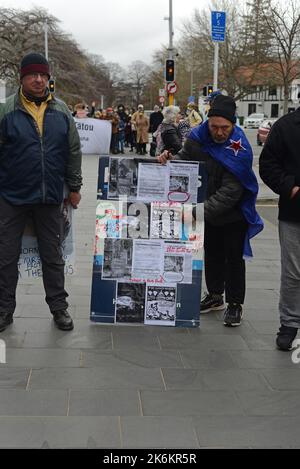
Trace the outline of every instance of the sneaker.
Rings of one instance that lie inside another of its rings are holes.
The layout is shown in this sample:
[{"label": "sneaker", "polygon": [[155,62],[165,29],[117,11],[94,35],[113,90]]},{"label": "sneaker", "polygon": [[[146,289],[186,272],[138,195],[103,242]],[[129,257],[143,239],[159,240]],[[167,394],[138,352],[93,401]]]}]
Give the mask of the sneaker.
[{"label": "sneaker", "polygon": [[224,305],[223,296],[218,294],[212,294],[206,293],[204,297],[201,302],[200,309],[200,313],[206,313],[213,310],[215,311],[222,310],[224,309]]},{"label": "sneaker", "polygon": [[240,325],[241,323],[243,311],[242,310],[242,306],[239,304],[228,304],[228,305],[224,314],[224,325],[230,327],[235,327]]},{"label": "sneaker", "polygon": [[52,311],[54,321],[58,329],[65,330],[72,330],[74,327],[73,321],[70,315],[67,310],[61,310],[53,312]]},{"label": "sneaker", "polygon": [[9,313],[0,313],[0,332],[4,331],[7,327],[9,325],[13,322],[13,314]]},{"label": "sneaker", "polygon": [[290,326],[281,325],[277,334],[276,342],[277,348],[284,351],[288,351],[292,350],[292,345],[295,338],[297,334],[298,330],[297,328],[289,327]]}]

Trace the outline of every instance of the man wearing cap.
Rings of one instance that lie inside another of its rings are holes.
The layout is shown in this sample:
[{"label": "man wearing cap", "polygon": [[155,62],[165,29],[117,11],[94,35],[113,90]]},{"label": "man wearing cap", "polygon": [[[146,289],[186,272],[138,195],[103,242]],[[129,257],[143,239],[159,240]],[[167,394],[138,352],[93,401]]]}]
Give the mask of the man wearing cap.
[{"label": "man wearing cap", "polygon": [[18,278],[18,262],[22,238],[28,215],[32,217],[37,237],[43,272],[43,281],[46,294],[46,300],[58,328],[64,330],[73,330],[73,321],[67,310],[68,304],[66,300],[68,295],[64,287],[64,264],[61,247],[62,235],[62,207],[65,185],[69,191],[69,203],[76,209],[80,201],[80,189],[82,184],[80,139],[74,121],[66,104],[51,95],[47,87],[50,76],[49,64],[45,57],[36,53],[29,53],[22,58],[20,70],[20,88],[16,94],[8,98],[6,104],[0,108],[0,332],[13,322],[13,315],[16,304],[16,290]]},{"label": "man wearing cap", "polygon": [[[253,256],[249,240],[263,229],[263,223],[256,211],[255,204],[258,188],[257,180],[252,169],[252,150],[243,130],[235,125],[236,117],[236,105],[234,99],[228,96],[217,95],[212,102],[207,121],[191,131],[182,150],[175,156],[185,160],[205,161],[208,175],[208,183],[207,198],[204,205],[205,233],[204,243],[205,257],[205,276],[208,292],[201,303],[201,313],[224,309],[223,293],[225,292],[227,307],[224,314],[224,326],[239,326],[242,318],[242,307],[245,296],[245,259]],[[163,153],[158,159],[163,163],[170,159],[170,155]]]}]

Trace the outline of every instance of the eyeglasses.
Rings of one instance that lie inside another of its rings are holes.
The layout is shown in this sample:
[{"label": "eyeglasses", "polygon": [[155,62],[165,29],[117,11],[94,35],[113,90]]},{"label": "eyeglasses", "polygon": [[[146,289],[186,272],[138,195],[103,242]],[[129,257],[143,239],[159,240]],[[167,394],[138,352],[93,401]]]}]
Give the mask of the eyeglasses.
[{"label": "eyeglasses", "polygon": [[39,77],[43,80],[47,80],[47,82],[49,78],[48,74],[35,72],[33,73],[28,74],[28,75],[31,79],[35,79]]}]

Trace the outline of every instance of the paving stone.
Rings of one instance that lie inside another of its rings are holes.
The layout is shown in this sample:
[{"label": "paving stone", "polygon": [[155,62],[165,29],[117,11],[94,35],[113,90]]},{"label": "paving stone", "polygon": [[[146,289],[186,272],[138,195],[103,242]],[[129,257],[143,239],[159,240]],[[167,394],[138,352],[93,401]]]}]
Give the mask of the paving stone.
[{"label": "paving stone", "polygon": [[118,418],[114,417],[0,417],[0,428],[6,430],[0,432],[0,448],[29,448],[38,449],[47,447],[51,449],[60,448],[66,449],[71,448],[75,449],[117,448],[121,447],[119,423]]},{"label": "paving stone", "polygon": [[189,449],[200,448],[192,424],[191,419],[187,418],[171,417],[121,417],[121,424],[123,448],[132,448],[136,449],[141,448],[191,448]]},{"label": "paving stone", "polygon": [[18,349],[8,348],[6,351],[6,364],[0,366],[7,367],[18,367],[22,368],[45,367],[78,367],[80,364],[81,352],[78,350],[66,350],[62,353],[60,349]]},{"label": "paving stone", "polygon": [[239,391],[267,389],[266,382],[259,372],[250,370],[219,370],[215,371],[211,370],[197,370],[163,369],[162,372],[167,389],[186,390],[192,389],[209,390]]},{"label": "paving stone", "polygon": [[131,349],[115,350],[112,352],[96,351],[98,352],[90,352],[84,349],[82,356],[82,366],[87,367],[108,367],[106,368],[115,367],[130,366],[134,365],[146,368],[154,368],[167,367],[182,368],[183,364],[179,352],[175,351],[165,351],[136,348]]},{"label": "paving stone", "polygon": [[235,363],[229,351],[222,350],[222,351],[207,350],[205,346],[201,347],[197,350],[180,350],[180,354],[185,368],[200,369],[226,369],[235,367]]},{"label": "paving stone", "polygon": [[141,396],[143,415],[148,416],[180,416],[209,415],[234,415],[243,414],[242,408],[233,392],[223,392],[191,390],[169,391],[161,392],[148,390],[146,391],[141,391]]},{"label": "paving stone", "polygon": [[5,368],[5,365],[0,364],[0,389],[5,388],[13,389],[14,388],[21,388],[25,389],[27,385],[30,373],[30,369],[14,368]]},{"label": "paving stone", "polygon": [[295,364],[293,368],[276,370],[276,369],[263,370],[263,373],[270,385],[274,390],[286,391],[293,390],[300,390],[300,366]]},{"label": "paving stone", "polygon": [[246,415],[280,416],[284,416],[288,415],[293,417],[300,414],[300,408],[299,391],[259,391],[252,391],[250,392],[242,392],[238,393],[238,398],[244,410]]},{"label": "paving stone", "polygon": [[299,431],[300,417],[267,417],[263,416],[259,417],[239,416],[214,416],[204,417],[193,419],[197,433],[200,447],[211,448],[219,447],[220,448],[243,448],[248,447],[265,448],[285,448],[289,446],[300,446],[300,435]]},{"label": "paving stone", "polygon": [[86,389],[83,391],[72,390],[70,396],[70,405],[69,415],[74,416],[119,416],[123,415],[128,416],[130,415],[135,416],[141,415],[141,411],[138,390],[116,389],[98,390],[88,390]]},{"label": "paving stone", "polygon": [[293,364],[290,353],[284,353],[278,350],[273,347],[275,349],[271,351],[265,350],[242,351],[238,354],[231,354],[233,360],[239,368],[250,369],[276,369],[278,374],[281,375],[282,369],[291,368],[297,372],[297,365]]},{"label": "paving stone", "polygon": [[22,416],[37,416],[41,415],[46,416],[61,416],[67,414],[68,402],[68,391],[46,390],[37,390],[31,391],[16,389],[0,389],[0,415],[7,416],[17,415]]},{"label": "paving stone", "polygon": [[184,349],[194,349],[196,350],[205,347],[209,350],[246,350],[248,349],[247,345],[240,335],[225,335],[227,334],[205,335],[200,333],[199,335],[179,336],[174,337],[170,336],[166,336],[158,335],[159,341],[162,349],[176,349],[180,350]]},{"label": "paving stone", "polygon": [[132,367],[121,367],[112,369],[96,368],[65,368],[55,369],[51,368],[33,369],[30,381],[30,389],[109,389],[113,388],[136,389],[143,389],[147,388],[158,389],[163,389],[163,384],[161,375],[159,369],[146,369],[132,365]]}]

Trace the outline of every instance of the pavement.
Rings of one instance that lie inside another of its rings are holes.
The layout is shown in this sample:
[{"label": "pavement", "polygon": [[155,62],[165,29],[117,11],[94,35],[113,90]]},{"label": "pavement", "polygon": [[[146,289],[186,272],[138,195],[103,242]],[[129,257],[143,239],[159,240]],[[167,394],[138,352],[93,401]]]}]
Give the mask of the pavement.
[{"label": "pavement", "polygon": [[247,265],[247,292],[242,326],[233,329],[224,327],[221,313],[212,313],[201,316],[201,328],[187,329],[145,326],[110,326],[91,323],[89,317],[92,270],[98,157],[85,155],[83,161],[84,186],[81,206],[76,214],[77,275],[67,280],[67,288],[70,294],[70,310],[75,322],[75,330],[70,332],[59,331],[54,326],[46,305],[41,281],[37,280],[33,285],[19,285],[17,298],[18,304],[13,325],[0,335],[7,345],[7,363],[0,365],[0,448],[191,448],[298,448],[300,444],[300,366],[292,363],[291,354],[276,350],[274,341],[278,326],[279,248],[276,222],[265,220],[265,230],[253,240],[254,260]]}]

